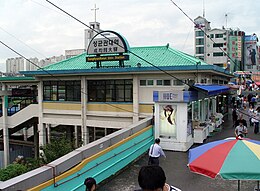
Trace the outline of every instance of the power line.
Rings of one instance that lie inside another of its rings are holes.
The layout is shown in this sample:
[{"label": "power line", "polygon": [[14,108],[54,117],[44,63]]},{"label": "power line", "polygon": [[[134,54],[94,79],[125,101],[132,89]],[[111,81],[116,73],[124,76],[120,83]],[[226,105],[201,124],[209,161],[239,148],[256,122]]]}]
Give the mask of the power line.
[{"label": "power line", "polygon": [[48,58],[40,52],[35,49],[31,47],[21,40],[14,35],[4,29],[0,26],[0,29],[15,39],[23,44],[27,47],[34,51],[40,55],[46,58]]},{"label": "power line", "polygon": [[[138,55],[130,50],[127,51],[132,54],[138,58],[152,66],[162,72],[183,83],[184,84],[185,84],[192,88],[198,90],[196,91],[200,91],[204,94],[207,95],[207,93],[206,93],[200,89],[194,86],[189,84],[166,71],[155,65]],[[69,16],[80,23],[87,27],[93,31],[97,33],[99,33],[100,32],[94,29],[77,18],[61,8],[55,4],[48,0],[46,0],[47,2],[55,7]],[[102,34],[100,34],[100,35],[109,40],[111,40],[106,35]],[[118,43],[116,43],[119,47],[124,48],[123,46],[122,46]]]},{"label": "power line", "polygon": [[[131,51],[129,51],[129,52],[145,62],[149,64],[159,70],[170,76],[175,79],[183,83],[184,84],[188,85],[188,86],[198,90],[206,94],[207,95],[206,93],[198,88],[195,87],[185,82],[184,82],[178,78],[166,71],[148,61]],[[44,71],[51,76],[61,81],[60,79],[53,75],[49,72],[43,68],[42,68],[35,64],[31,61],[25,57],[21,54],[16,51],[6,44],[1,41],[0,41],[2,44],[11,50],[25,59],[30,63],[41,69],[43,71]],[[85,26],[86,26],[92,30],[98,33],[99,32],[89,26],[72,15],[62,9],[56,5],[51,2],[47,0],[46,1],[60,10],[71,17]],[[115,108],[129,112],[134,113],[136,112],[134,112],[130,111],[116,106],[112,104],[106,103],[108,102],[102,102],[109,105]],[[110,40],[108,37],[102,34],[101,35]],[[87,95],[86,93],[81,91],[83,94]],[[119,44],[116,45],[120,46]],[[136,114],[140,114],[138,113],[136,113]]]},{"label": "power line", "polygon": [[[30,60],[28,59],[24,56],[9,46],[0,40],[1,45],[2,44],[9,49],[29,62],[30,63],[34,65],[35,66],[48,74],[59,81],[63,81],[52,74],[47,70],[46,70],[43,68],[34,63]],[[139,116],[139,113],[134,112],[120,107],[116,106],[113,104],[108,103],[106,102],[101,102],[117,109],[119,109],[123,111],[129,112],[134,114],[138,114]],[[82,90],[79,91],[85,95],[87,95],[87,93],[82,91]]]},{"label": "power line", "polygon": [[[187,13],[185,13],[173,0],[169,0],[186,16],[194,25],[196,25],[195,21],[189,17]],[[224,54],[225,55],[229,58],[229,60],[233,62],[236,67],[239,68],[236,62],[228,55],[226,51],[222,50],[224,49],[220,47],[218,47]],[[216,43],[210,36],[210,35],[207,34],[204,30],[200,28],[200,29],[206,37],[210,39],[213,43],[213,44],[217,44]]]}]

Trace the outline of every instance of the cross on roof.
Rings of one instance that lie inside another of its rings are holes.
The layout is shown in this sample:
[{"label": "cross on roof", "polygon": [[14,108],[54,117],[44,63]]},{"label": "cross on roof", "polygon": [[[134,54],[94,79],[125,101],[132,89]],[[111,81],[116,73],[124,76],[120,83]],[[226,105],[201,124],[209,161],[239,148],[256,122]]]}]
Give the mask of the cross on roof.
[{"label": "cross on roof", "polygon": [[98,10],[100,9],[96,7],[96,3],[93,9],[90,10],[94,11],[94,16],[95,16],[94,20],[96,23],[96,14],[97,10]]}]

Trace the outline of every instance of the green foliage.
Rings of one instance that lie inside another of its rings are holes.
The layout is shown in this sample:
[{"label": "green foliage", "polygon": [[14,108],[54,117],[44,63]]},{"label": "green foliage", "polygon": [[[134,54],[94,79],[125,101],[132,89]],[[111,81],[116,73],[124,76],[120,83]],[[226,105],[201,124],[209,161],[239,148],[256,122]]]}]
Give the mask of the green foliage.
[{"label": "green foliage", "polygon": [[0,169],[0,181],[5,181],[12,178],[27,172],[28,170],[28,169],[25,165],[21,164],[12,164],[8,165],[5,169]]},{"label": "green foliage", "polygon": [[55,139],[51,140],[51,143],[45,145],[40,149],[42,149],[44,154],[42,155],[41,156],[46,164],[51,162],[59,158],[72,151],[73,151],[73,145],[70,141],[63,137],[64,138],[59,139]]},{"label": "green foliage", "polygon": [[36,158],[38,159],[32,158],[26,158],[26,162],[25,166],[26,165],[28,169],[28,171],[30,171],[44,165],[44,161],[43,163],[42,159]]},{"label": "green foliage", "polygon": [[62,139],[55,139],[51,140],[51,143],[46,145],[41,148],[44,152],[44,156],[40,156],[42,157],[37,159],[31,158],[26,158],[26,161],[22,158],[17,157],[13,164],[8,165],[6,169],[0,169],[0,181],[5,181],[12,178],[20,175],[29,171],[37,168],[43,165],[51,162],[59,158],[72,151],[73,149],[73,144],[69,141],[64,138],[60,138]]}]

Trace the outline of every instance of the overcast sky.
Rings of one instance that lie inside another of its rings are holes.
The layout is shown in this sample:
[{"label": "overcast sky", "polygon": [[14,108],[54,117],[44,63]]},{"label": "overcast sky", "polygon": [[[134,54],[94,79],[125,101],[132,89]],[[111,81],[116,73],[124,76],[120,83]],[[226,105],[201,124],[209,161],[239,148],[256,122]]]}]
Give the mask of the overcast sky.
[{"label": "overcast sky", "polygon": [[[94,3],[99,9],[97,12],[97,21],[100,22],[102,30],[114,30],[124,36],[128,41],[130,46],[142,46],[165,45],[168,43],[172,47],[190,54],[194,55],[194,39],[193,24],[170,0],[103,0],[49,0],[87,24],[94,21],[94,11],[90,10],[94,8]],[[33,57],[44,58],[64,54],[64,50],[71,49],[84,48],[84,30],[86,27],[66,15],[52,6],[44,0],[0,0],[0,40],[7,44],[27,58]],[[240,1],[234,0],[204,0],[206,19],[211,22],[211,28],[220,28],[226,25],[226,19],[225,14],[227,14],[227,27],[235,29],[239,28],[249,34],[256,33],[259,37],[260,33],[260,18],[259,13],[260,7],[260,3],[255,0]],[[173,0],[178,5],[193,19],[203,14],[203,0]],[[5,59],[18,56],[0,44],[0,70],[5,71]]]}]

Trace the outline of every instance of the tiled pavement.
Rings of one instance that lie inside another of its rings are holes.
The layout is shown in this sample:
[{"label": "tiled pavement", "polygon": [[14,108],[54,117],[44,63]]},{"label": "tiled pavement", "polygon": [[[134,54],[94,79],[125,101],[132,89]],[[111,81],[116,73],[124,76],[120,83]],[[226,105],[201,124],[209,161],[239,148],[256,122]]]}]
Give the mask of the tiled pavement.
[{"label": "tiled pavement", "polygon": [[[165,159],[161,158],[160,163],[166,173],[167,181],[168,183],[180,188],[183,191],[233,191],[237,190],[237,181],[231,180],[222,180],[221,178],[211,179],[207,177],[190,172],[187,166],[188,158],[188,152],[178,152],[166,151],[167,158]],[[144,156],[129,167],[109,181],[103,185],[99,187],[98,191],[132,191],[138,188],[138,183],[137,178],[140,167],[147,164],[148,156]],[[215,132],[213,136],[206,139],[204,143],[222,139],[234,136],[234,129],[232,126],[232,119],[230,114],[229,118],[225,120],[222,126],[222,130],[218,132]],[[254,187],[257,185],[256,181],[241,181],[241,191],[254,191]],[[255,135],[253,132],[253,128],[249,126],[248,138],[260,140],[260,134]]]}]

